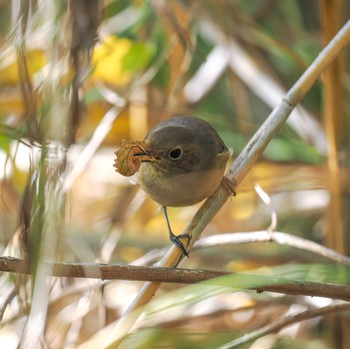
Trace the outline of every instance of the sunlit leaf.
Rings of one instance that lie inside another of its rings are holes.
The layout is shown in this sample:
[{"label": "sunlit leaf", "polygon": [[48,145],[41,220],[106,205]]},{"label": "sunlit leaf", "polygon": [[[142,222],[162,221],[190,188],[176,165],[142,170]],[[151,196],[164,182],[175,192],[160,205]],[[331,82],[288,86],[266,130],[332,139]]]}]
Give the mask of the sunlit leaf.
[{"label": "sunlit leaf", "polygon": [[114,85],[123,85],[129,82],[132,77],[131,73],[126,71],[123,68],[124,59],[132,47],[132,41],[124,38],[120,39],[114,36],[110,36],[102,39],[100,44],[95,47],[92,58],[92,62],[94,69],[92,76],[94,78],[103,80]]}]

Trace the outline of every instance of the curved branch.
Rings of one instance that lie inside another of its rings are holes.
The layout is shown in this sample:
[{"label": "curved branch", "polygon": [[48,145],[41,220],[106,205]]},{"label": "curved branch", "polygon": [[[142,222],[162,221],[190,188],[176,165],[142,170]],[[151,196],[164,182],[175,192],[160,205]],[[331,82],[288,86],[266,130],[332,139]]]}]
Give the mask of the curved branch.
[{"label": "curved branch", "polygon": [[[263,231],[243,232],[237,232],[217,234],[212,235],[201,238],[193,247],[193,250],[199,250],[205,248],[217,247],[223,245],[230,245],[267,242],[274,242],[281,245],[284,245],[300,249],[326,258],[335,262],[350,266],[350,257],[344,255],[322,245],[304,238],[283,232],[273,231],[272,232],[264,230]],[[132,262],[135,265],[145,265],[153,263],[163,256],[166,248],[154,251],[153,251]]]},{"label": "curved branch", "polygon": [[197,242],[195,248],[201,248],[231,244],[240,244],[256,242],[274,242],[281,245],[289,246],[304,250],[329,259],[342,264],[350,266],[350,257],[344,255],[322,245],[307,239],[287,233],[275,231],[271,232],[267,231],[257,231],[253,232],[243,232],[219,234],[209,236],[204,238]]}]

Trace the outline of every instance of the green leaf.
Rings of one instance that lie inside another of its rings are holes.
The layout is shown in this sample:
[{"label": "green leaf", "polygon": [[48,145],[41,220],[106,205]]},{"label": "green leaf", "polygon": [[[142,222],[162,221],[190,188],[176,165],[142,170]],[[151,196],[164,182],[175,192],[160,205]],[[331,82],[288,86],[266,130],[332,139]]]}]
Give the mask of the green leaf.
[{"label": "green leaf", "polygon": [[0,134],[0,149],[2,149],[6,152],[8,152],[10,145],[12,141],[12,139],[2,134]]},{"label": "green leaf", "polygon": [[130,72],[137,72],[142,70],[146,68],[151,60],[154,52],[153,46],[145,43],[134,43],[128,53],[124,56],[123,60],[122,65],[123,70]]}]

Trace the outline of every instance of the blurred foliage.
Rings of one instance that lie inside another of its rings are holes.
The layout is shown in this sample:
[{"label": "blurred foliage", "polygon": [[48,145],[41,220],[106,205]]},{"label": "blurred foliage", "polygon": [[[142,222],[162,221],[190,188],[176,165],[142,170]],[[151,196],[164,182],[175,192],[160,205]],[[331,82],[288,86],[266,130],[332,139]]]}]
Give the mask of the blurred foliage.
[{"label": "blurred foliage", "polygon": [[[344,24],[350,11],[350,4],[345,1],[288,0],[280,1],[209,0],[205,1],[119,0],[94,1],[96,7],[93,12],[82,0],[44,2],[28,1],[0,1],[0,243],[2,255],[23,256],[23,229],[33,233],[28,237],[34,260],[48,259],[72,262],[134,263],[148,252],[169,245],[165,222],[156,204],[113,170],[114,153],[124,139],[141,139],[154,124],[175,114],[195,115],[208,121],[215,127],[235,155],[239,153],[282,96],[312,62],[325,44],[329,35],[322,21],[327,20],[326,2],[337,14],[336,31]],[[260,230],[269,227],[273,208],[278,216],[277,229],[321,243],[330,242],[333,232],[329,225],[333,193],[328,164],[339,161],[341,165],[339,178],[344,209],[333,218],[342,222],[345,231],[349,231],[349,157],[350,147],[349,50],[346,50],[339,73],[343,93],[335,94],[343,112],[334,116],[342,132],[338,160],[327,154],[327,118],[325,104],[329,101],[321,78],[313,87],[296,111],[301,117],[297,122],[286,124],[269,145],[259,162],[238,189],[238,195],[227,203],[206,229],[205,234]],[[122,343],[124,348],[214,348],[261,327],[292,311],[320,306],[326,300],[228,290],[226,285],[212,293],[203,286],[164,285],[160,293],[166,305],[164,314],[156,313]],[[40,301],[48,309],[39,347],[74,348],[107,329],[107,325],[119,318],[139,289],[139,284],[118,281],[105,285],[89,280],[52,280],[52,284],[42,284],[43,295],[34,290],[34,281],[3,273],[1,280],[0,313],[4,320],[0,332],[0,347],[16,348],[30,326],[31,304]],[[293,248],[268,243],[252,243],[244,246],[236,245],[220,246],[193,252],[183,266],[190,268],[207,268],[254,273],[270,281],[276,273],[287,278],[349,284],[349,272],[346,267],[330,264],[325,258]],[[321,318],[300,323],[293,329],[263,337],[268,343],[263,348],[349,348],[350,342],[344,333],[335,342]],[[181,232],[199,207],[169,209],[169,216],[174,232]],[[229,42],[236,45],[220,71],[221,60],[212,55],[217,48],[229,50]],[[254,191],[254,183],[259,183],[271,198],[272,208],[263,202]],[[187,309],[176,312],[170,305],[174,295],[179,303],[188,297]],[[237,69],[229,59],[239,57],[238,48],[244,55]],[[72,33],[72,10],[81,30]],[[343,241],[344,252],[349,254],[348,244]],[[341,318],[349,321],[348,313]]]}]

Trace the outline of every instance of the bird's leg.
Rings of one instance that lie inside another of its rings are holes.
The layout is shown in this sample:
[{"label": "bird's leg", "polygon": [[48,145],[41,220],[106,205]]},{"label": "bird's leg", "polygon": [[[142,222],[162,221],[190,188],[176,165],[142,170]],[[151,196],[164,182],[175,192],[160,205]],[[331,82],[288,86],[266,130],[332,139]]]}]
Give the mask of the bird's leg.
[{"label": "bird's leg", "polygon": [[229,194],[231,196],[235,196],[236,194],[236,190],[237,184],[235,179],[231,180],[224,176],[223,177],[221,181],[221,184],[224,188]]},{"label": "bird's leg", "polygon": [[183,253],[186,257],[189,257],[188,253],[186,249],[183,244],[179,238],[184,237],[185,237],[189,240],[192,238],[187,234],[181,234],[177,236],[172,232],[169,221],[167,213],[167,207],[165,206],[161,206],[167,225],[171,242],[177,246]]}]

